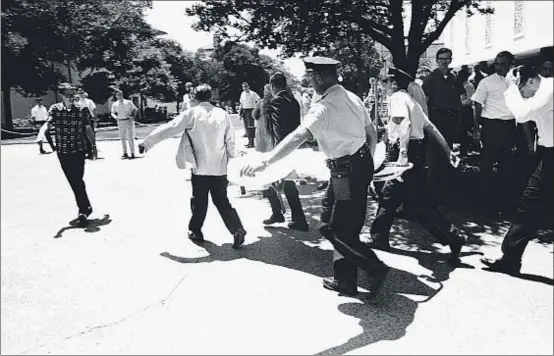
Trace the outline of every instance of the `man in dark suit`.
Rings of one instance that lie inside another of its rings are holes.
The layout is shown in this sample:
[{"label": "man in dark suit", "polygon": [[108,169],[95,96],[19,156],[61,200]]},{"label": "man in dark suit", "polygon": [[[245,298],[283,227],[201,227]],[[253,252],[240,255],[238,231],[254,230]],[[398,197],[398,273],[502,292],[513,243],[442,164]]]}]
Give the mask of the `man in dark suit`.
[{"label": "man in dark suit", "polygon": [[[271,111],[269,123],[269,132],[273,137],[273,141],[277,144],[300,125],[300,110],[299,103],[287,89],[287,84],[286,79],[283,73],[277,72],[271,76],[270,80],[271,90],[274,97],[271,103]],[[292,213],[292,222],[288,224],[289,228],[304,231],[308,231],[309,228],[304,214],[295,183],[292,181],[284,181],[284,183],[275,182],[266,192],[266,196],[270,203],[272,209],[272,213],[271,217],[262,223],[268,225],[285,221],[283,214],[283,208],[277,192],[283,184],[283,189]]]}]

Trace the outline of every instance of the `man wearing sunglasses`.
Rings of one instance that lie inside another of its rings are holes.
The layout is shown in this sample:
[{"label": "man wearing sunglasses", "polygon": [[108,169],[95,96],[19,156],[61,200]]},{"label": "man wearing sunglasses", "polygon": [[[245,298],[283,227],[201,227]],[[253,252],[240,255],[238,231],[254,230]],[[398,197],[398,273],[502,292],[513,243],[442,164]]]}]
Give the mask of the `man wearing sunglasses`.
[{"label": "man wearing sunglasses", "polygon": [[58,158],[62,169],[74,193],[78,208],[78,224],[82,227],[86,226],[87,222],[87,218],[92,212],[92,208],[86,190],[85,184],[83,180],[84,173],[85,159],[88,144],[86,134],[87,128],[90,128],[92,120],[89,109],[79,104],[81,98],[75,94],[75,88],[68,83],[63,83],[58,86],[58,90],[62,98],[62,102],[54,104],[49,108],[49,125],[54,126],[56,141]]}]

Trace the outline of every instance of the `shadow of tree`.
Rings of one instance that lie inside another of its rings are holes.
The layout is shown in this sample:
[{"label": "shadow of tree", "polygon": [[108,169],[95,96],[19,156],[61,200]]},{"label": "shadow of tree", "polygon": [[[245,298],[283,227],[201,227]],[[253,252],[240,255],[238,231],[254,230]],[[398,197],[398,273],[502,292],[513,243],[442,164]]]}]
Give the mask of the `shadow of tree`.
[{"label": "shadow of tree", "polygon": [[[105,214],[102,219],[89,219],[87,225],[84,229],[85,232],[92,233],[100,231],[100,226],[104,226],[110,224],[112,221],[109,214]],[[75,229],[83,229],[82,227],[78,226],[78,221],[79,220],[75,219],[69,222],[69,226],[62,227],[54,236],[54,238],[61,238],[64,232],[68,230]]]}]

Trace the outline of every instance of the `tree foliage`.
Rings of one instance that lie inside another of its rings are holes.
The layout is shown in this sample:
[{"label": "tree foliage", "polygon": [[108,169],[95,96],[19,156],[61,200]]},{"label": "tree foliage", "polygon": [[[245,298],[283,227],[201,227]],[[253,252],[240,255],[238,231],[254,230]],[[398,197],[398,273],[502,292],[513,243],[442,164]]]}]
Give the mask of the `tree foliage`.
[{"label": "tree foliage", "polygon": [[[207,31],[215,31],[224,37],[235,38],[231,33],[239,33],[238,37],[245,41],[252,41],[263,47],[274,48],[281,47],[287,56],[299,51],[309,55],[317,47],[323,46],[345,37],[343,33],[351,30],[359,31],[385,46],[393,54],[393,63],[415,75],[419,58],[429,46],[433,42],[440,36],[446,25],[458,11],[464,8],[470,15],[477,11],[483,13],[491,13],[491,9],[485,7],[484,2],[476,0],[419,0],[410,2],[407,6],[404,0],[351,0],[346,2],[339,0],[308,0],[304,1],[272,0],[205,0],[187,10],[187,14],[199,17],[195,29]],[[406,10],[410,12],[411,19],[407,39],[404,35],[404,18]]]}]

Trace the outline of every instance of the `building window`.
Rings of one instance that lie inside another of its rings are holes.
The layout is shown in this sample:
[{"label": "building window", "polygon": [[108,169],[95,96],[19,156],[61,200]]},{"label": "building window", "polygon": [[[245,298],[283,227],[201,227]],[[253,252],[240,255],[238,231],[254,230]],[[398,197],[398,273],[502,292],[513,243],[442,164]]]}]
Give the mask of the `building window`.
[{"label": "building window", "polygon": [[[485,20],[485,47],[487,48],[492,46],[493,38],[492,40],[493,35],[492,30],[492,18],[491,14],[487,14]],[[491,1],[486,1],[486,7],[488,8],[492,7],[492,5]]]},{"label": "building window", "polygon": [[470,34],[470,18],[466,13],[465,22],[465,50],[466,54],[469,54],[471,51],[470,45],[471,41]]},{"label": "building window", "polygon": [[525,23],[524,18],[524,5],[524,1],[514,1],[514,38],[520,38],[524,36],[524,27]]}]

